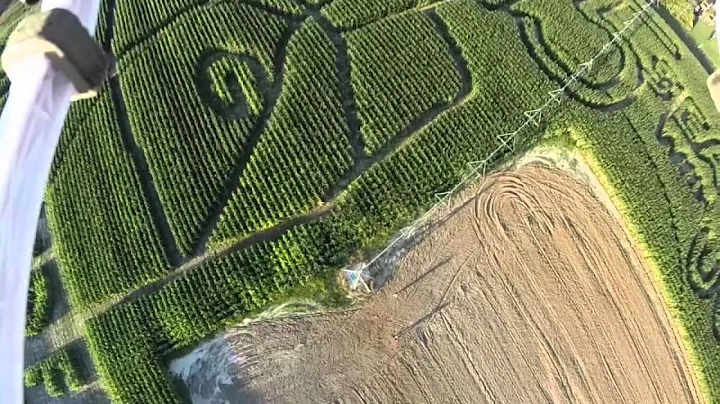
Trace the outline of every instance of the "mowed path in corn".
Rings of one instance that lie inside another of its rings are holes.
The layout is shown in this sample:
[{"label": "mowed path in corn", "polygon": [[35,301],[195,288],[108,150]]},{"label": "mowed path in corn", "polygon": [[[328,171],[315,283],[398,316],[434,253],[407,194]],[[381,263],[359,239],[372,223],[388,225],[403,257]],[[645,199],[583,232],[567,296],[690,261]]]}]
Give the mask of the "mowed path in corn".
[{"label": "mowed path in corn", "polygon": [[545,403],[690,403],[700,401],[697,383],[690,371],[666,311],[638,249],[632,245],[613,207],[587,184],[562,171],[531,164],[513,171],[492,175],[474,190],[465,191],[465,199],[436,220],[435,226],[403,259],[395,279],[358,311],[251,326],[231,339],[239,358],[235,387],[260,402],[311,403],[323,402],[346,403]]}]

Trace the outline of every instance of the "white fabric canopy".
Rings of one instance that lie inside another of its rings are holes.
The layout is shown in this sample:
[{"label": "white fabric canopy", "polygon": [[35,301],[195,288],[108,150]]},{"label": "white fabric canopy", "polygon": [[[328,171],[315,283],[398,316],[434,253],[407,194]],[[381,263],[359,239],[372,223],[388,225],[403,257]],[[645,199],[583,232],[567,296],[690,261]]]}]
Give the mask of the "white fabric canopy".
[{"label": "white fabric canopy", "polygon": [[[0,404],[23,404],[24,340],[25,314],[33,245],[39,213],[50,168],[61,130],[70,105],[70,98],[76,92],[69,80],[59,72],[54,71],[44,56],[39,56],[13,67],[6,72],[12,84],[7,102],[0,118]],[[58,8],[64,8],[76,14],[89,32],[94,33],[97,21],[100,0],[44,0],[42,11]]]},{"label": "white fabric canopy", "polygon": [[715,11],[715,19],[714,17],[716,27],[715,34],[714,34],[718,43],[718,48],[720,52],[720,36],[718,32],[720,28],[720,19],[717,17],[720,17],[720,13],[718,10],[719,5],[716,0],[714,7]]}]

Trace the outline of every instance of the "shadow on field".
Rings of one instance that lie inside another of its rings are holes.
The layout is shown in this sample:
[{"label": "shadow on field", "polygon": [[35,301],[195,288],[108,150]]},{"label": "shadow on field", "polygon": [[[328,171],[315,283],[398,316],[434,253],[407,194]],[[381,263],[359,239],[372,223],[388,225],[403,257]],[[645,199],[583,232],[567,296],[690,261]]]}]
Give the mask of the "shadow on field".
[{"label": "shadow on field", "polygon": [[435,264],[429,269],[411,282],[400,289],[394,293],[400,294],[406,290],[419,282],[437,270],[444,266],[450,261],[451,257],[447,257]]}]

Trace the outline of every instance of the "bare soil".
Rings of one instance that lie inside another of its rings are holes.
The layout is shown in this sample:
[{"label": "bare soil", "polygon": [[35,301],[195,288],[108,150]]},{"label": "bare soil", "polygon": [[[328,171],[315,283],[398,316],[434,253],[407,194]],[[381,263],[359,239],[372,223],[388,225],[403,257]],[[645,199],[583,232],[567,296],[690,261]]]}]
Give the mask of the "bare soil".
[{"label": "bare soil", "polygon": [[201,386],[188,385],[195,402],[228,402],[319,403],[448,403],[546,403],[689,403],[701,401],[698,388],[640,252],[630,241],[616,211],[595,185],[534,162],[513,171],[493,175],[435,220],[437,226],[403,258],[394,280],[357,311],[253,325],[233,333],[222,342],[231,348],[234,369],[222,384],[214,386],[215,395],[197,394]]}]

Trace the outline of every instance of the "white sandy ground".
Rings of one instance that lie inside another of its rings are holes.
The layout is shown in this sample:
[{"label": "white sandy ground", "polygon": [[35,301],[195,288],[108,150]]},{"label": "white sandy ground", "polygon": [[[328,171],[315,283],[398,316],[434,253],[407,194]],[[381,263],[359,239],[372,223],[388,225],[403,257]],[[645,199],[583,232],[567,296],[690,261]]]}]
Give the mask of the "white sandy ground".
[{"label": "white sandy ground", "polygon": [[618,214],[588,168],[571,155],[546,149],[526,156],[518,170],[495,174],[460,197],[453,208],[438,214],[434,228],[401,260],[395,279],[357,311],[260,323],[232,330],[171,364],[171,370],[185,379],[195,403],[254,402],[291,403],[486,403],[684,403],[701,402],[698,388],[639,250],[630,242]]}]

